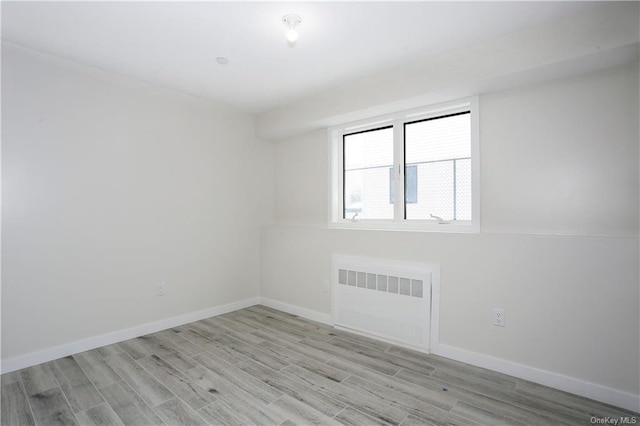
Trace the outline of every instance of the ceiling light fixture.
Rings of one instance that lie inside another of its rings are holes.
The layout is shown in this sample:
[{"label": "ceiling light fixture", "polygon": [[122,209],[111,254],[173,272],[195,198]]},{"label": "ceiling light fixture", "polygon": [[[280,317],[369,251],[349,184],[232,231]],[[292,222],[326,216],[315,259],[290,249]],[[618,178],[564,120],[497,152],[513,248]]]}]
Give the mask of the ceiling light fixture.
[{"label": "ceiling light fixture", "polygon": [[302,22],[301,17],[295,14],[286,14],[282,19],[283,23],[288,26],[288,30],[286,34],[287,41],[291,44],[295,43],[298,38],[298,33],[297,28]]}]

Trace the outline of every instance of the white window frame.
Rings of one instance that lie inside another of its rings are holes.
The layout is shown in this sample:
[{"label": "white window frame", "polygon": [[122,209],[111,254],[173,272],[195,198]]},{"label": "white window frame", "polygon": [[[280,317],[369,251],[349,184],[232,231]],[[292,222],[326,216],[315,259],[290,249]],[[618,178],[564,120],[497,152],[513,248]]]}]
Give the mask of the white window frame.
[{"label": "white window frame", "polygon": [[[328,129],[330,164],[329,227],[348,229],[396,230],[442,232],[480,232],[480,155],[479,120],[479,100],[477,96],[469,98],[423,107],[336,126]],[[418,220],[404,219],[404,149],[404,132],[405,124],[426,119],[465,111],[471,111],[471,140],[472,220],[468,221],[456,220],[446,224],[441,224],[436,220]],[[388,220],[343,218],[343,180],[344,176],[343,165],[343,136],[347,134],[380,128],[393,124],[394,146],[394,218]]]}]

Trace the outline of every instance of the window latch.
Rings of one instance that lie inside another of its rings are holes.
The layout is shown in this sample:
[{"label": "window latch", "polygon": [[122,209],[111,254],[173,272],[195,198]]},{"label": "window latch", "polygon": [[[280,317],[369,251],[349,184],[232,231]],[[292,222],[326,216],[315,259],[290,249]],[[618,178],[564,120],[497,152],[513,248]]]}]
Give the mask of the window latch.
[{"label": "window latch", "polygon": [[438,222],[438,224],[450,224],[450,221],[446,221],[441,217],[431,214],[430,213],[430,217],[436,219]]}]

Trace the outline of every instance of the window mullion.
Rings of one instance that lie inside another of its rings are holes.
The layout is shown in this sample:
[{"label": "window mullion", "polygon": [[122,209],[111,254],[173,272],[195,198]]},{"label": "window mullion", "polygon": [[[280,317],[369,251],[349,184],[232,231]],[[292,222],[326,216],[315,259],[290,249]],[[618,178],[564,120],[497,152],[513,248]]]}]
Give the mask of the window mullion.
[{"label": "window mullion", "polygon": [[394,142],[394,222],[399,223],[404,222],[405,216],[405,178],[404,143],[404,123],[402,119],[394,120],[394,133],[393,131]]}]

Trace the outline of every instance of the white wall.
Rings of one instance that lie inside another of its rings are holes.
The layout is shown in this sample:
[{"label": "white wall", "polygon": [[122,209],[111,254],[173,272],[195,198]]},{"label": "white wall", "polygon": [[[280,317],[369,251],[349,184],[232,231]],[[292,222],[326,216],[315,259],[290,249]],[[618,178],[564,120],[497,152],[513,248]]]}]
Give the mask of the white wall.
[{"label": "white wall", "polygon": [[[275,143],[276,225],[262,228],[262,296],[324,314],[331,314],[330,295],[323,292],[322,281],[331,279],[331,252],[441,264],[441,297],[440,340],[442,344],[585,381],[632,395],[639,395],[639,292],[638,211],[639,201],[638,144],[638,64],[633,64],[480,97],[482,232],[478,234],[457,234],[327,229],[328,147],[326,131],[317,131]],[[505,309],[506,328],[491,326],[491,310],[496,307]]]},{"label": "white wall", "polygon": [[[152,88],[145,85],[3,44],[2,59],[2,356],[4,360],[94,336],[258,296],[260,275],[259,230],[272,216],[272,146],[255,138],[253,117],[222,106]],[[154,282],[166,280],[166,296],[155,297]]]},{"label": "white wall", "polygon": [[481,97],[482,229],[489,232],[581,235],[623,237],[638,237],[638,197],[639,173],[635,160],[638,150],[638,72],[636,67],[629,66],[485,96]]}]

